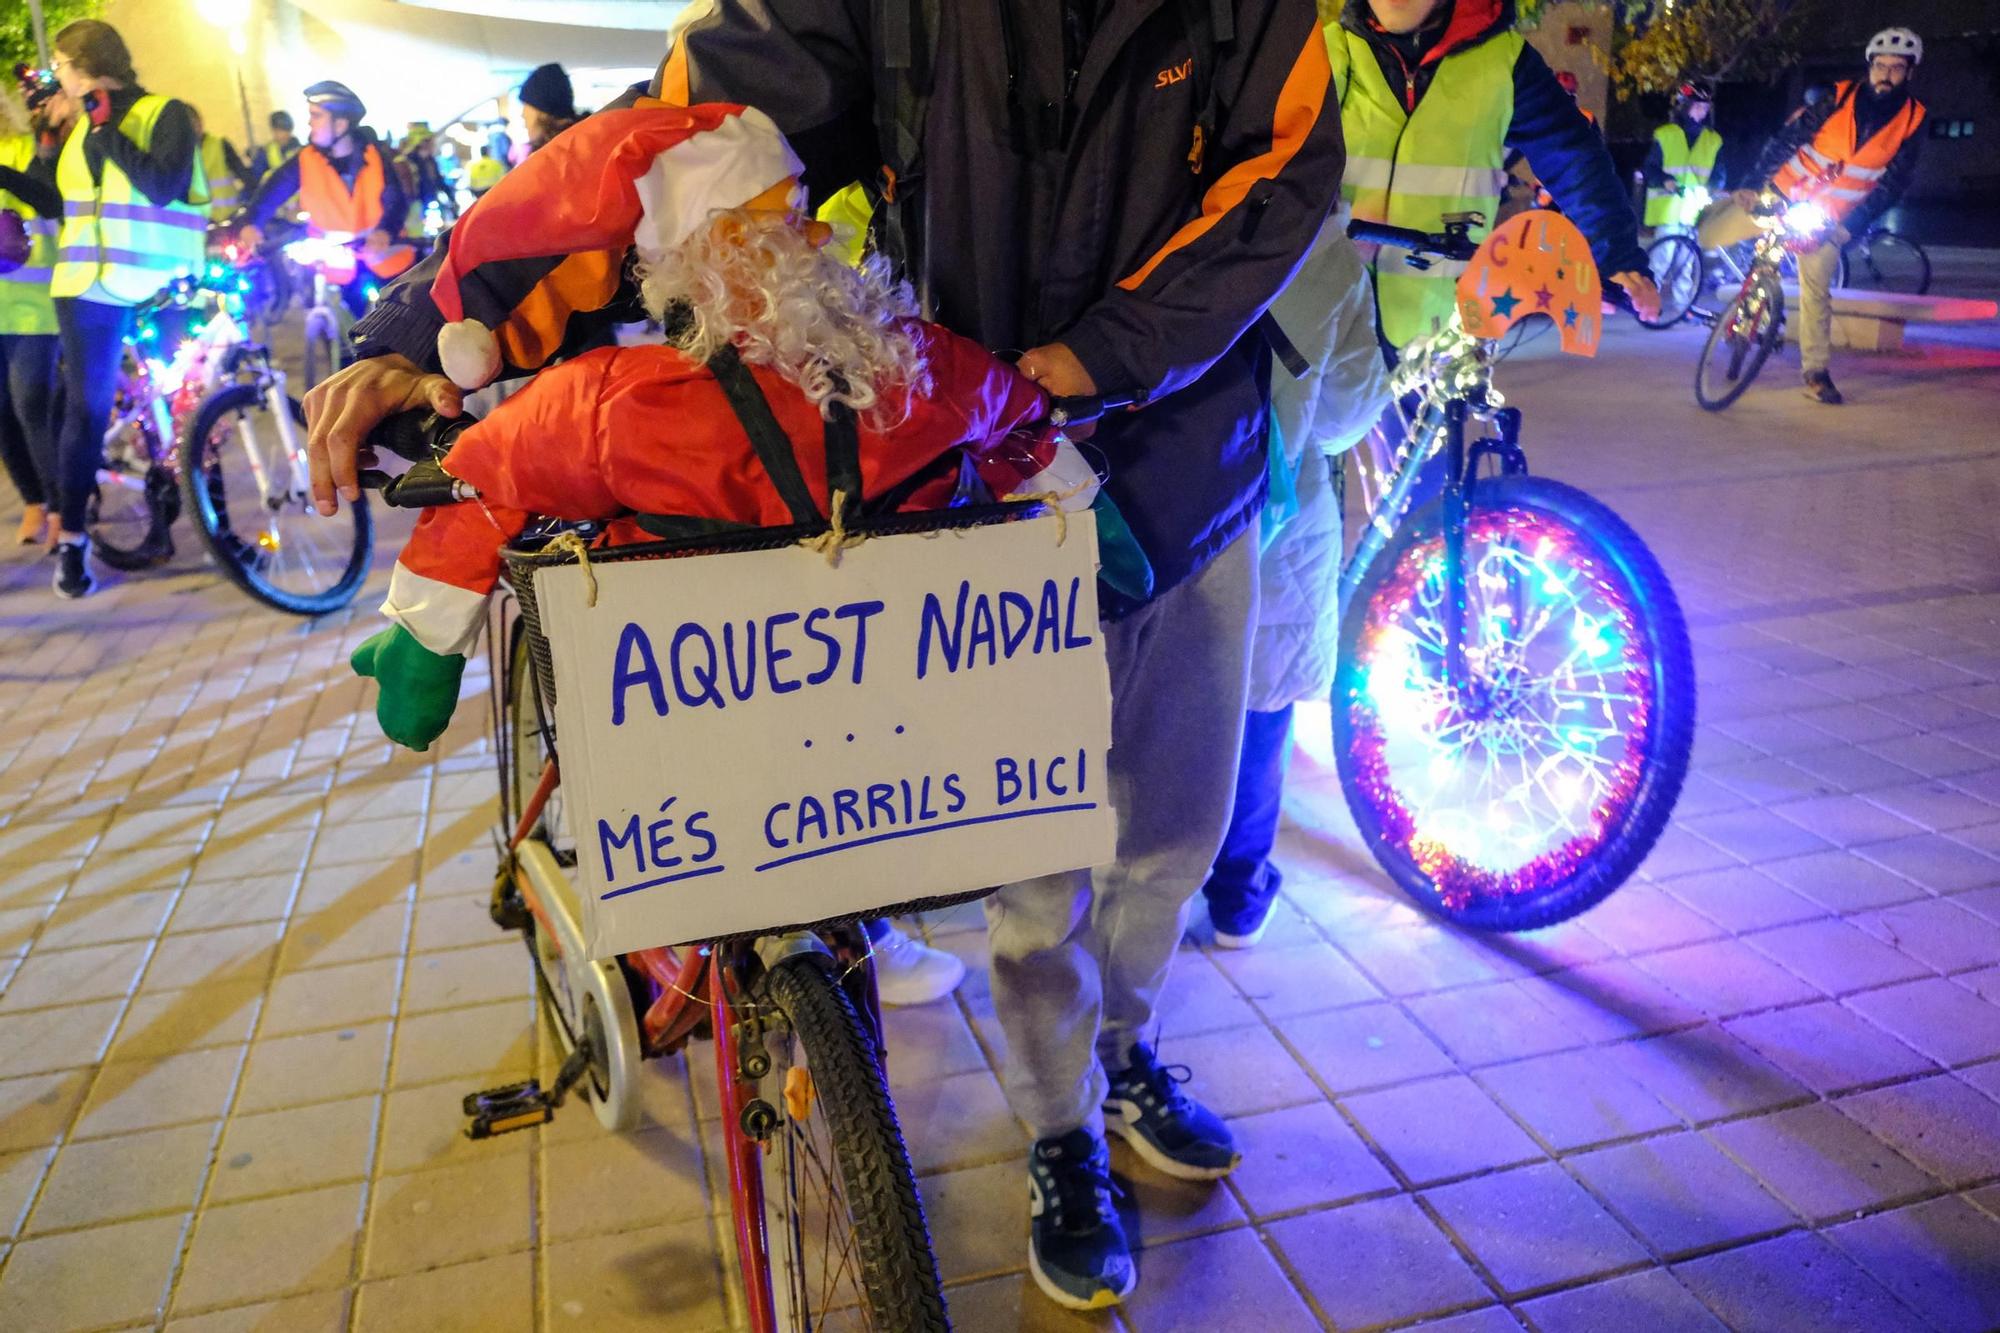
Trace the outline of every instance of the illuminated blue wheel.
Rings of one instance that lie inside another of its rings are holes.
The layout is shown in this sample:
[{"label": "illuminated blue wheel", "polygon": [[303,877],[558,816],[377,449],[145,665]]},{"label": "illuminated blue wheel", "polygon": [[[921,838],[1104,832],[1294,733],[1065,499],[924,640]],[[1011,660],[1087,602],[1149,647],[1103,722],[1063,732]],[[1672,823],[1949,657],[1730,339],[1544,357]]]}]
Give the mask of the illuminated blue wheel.
[{"label": "illuminated blue wheel", "polygon": [[1366,571],[1344,616],[1332,705],[1335,752],[1351,812],[1372,853],[1397,884],[1430,911],[1473,929],[1522,930],[1558,922],[1592,906],[1630,877],[1663,830],[1686,775],[1693,734],[1696,689],[1686,627],[1671,588],[1650,551],[1620,518],[1582,492],[1543,478],[1516,476],[1476,482],[1470,493],[1464,554],[1465,664],[1455,679],[1447,665],[1445,615],[1450,603],[1438,500],[1411,516]]}]

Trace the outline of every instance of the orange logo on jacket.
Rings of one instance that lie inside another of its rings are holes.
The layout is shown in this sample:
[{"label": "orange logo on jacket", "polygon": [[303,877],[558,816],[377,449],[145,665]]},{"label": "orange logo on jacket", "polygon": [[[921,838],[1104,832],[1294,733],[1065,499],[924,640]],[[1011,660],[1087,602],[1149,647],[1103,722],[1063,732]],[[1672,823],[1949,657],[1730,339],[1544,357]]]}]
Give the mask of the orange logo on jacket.
[{"label": "orange logo on jacket", "polygon": [[1191,57],[1179,65],[1159,71],[1156,77],[1155,89],[1163,89],[1190,78],[1193,61]]}]

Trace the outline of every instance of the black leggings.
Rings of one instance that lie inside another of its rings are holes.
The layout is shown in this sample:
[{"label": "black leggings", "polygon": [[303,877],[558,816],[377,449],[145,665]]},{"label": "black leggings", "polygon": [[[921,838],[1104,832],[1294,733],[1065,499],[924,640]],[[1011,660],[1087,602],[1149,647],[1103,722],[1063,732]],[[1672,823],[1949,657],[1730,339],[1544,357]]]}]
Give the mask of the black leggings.
[{"label": "black leggings", "polygon": [[60,329],[64,402],[59,426],[57,491],[63,532],[83,534],[102,456],[103,437],[109,425],[124,342],[133,320],[133,308],[76,298],[56,298],[55,303]]},{"label": "black leggings", "polygon": [[26,505],[47,505],[54,494],[56,470],[55,424],[51,417],[59,339],[53,334],[0,334],[0,460]]}]

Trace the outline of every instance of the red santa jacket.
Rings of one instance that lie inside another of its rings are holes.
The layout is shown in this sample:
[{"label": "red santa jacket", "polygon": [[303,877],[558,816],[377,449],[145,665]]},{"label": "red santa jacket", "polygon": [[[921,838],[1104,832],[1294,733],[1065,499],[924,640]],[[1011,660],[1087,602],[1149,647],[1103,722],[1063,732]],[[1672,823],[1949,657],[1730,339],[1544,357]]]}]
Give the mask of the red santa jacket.
[{"label": "red santa jacket", "polygon": [[[460,436],[443,461],[444,470],[476,487],[480,500],[425,511],[396,565],[383,610],[434,653],[467,655],[477,639],[505,547],[533,516],[607,521],[629,514],[689,515],[767,527],[794,522],[712,372],[673,347],[601,348],[537,375],[526,388]],[[1043,391],[977,345],[937,326],[911,322],[935,383],[932,394],[913,399],[906,419],[883,429],[857,423],[864,497],[880,496],[954,449],[966,451],[995,495],[1048,490],[1066,492],[1094,479],[1070,446],[1040,433],[1015,434],[1047,413]],[[797,387],[765,368],[749,368],[795,450],[802,475],[821,513],[830,512],[820,412]],[[952,477],[918,486],[902,509],[940,508],[951,499]],[[617,522],[608,535],[613,542],[650,539],[634,523]]]}]

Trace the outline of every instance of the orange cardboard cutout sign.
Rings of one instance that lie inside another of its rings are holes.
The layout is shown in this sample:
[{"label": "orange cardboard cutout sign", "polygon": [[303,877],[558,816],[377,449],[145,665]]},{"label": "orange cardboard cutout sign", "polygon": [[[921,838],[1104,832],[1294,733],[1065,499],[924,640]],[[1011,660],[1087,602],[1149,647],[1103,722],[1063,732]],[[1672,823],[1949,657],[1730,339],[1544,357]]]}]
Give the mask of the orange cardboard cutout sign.
[{"label": "orange cardboard cutout sign", "polygon": [[1601,334],[1602,282],[1585,240],[1573,222],[1553,211],[1533,210],[1512,217],[1488,237],[1456,283],[1462,325],[1471,336],[1492,340],[1531,316],[1542,315],[1554,321],[1564,352],[1594,357]]}]

